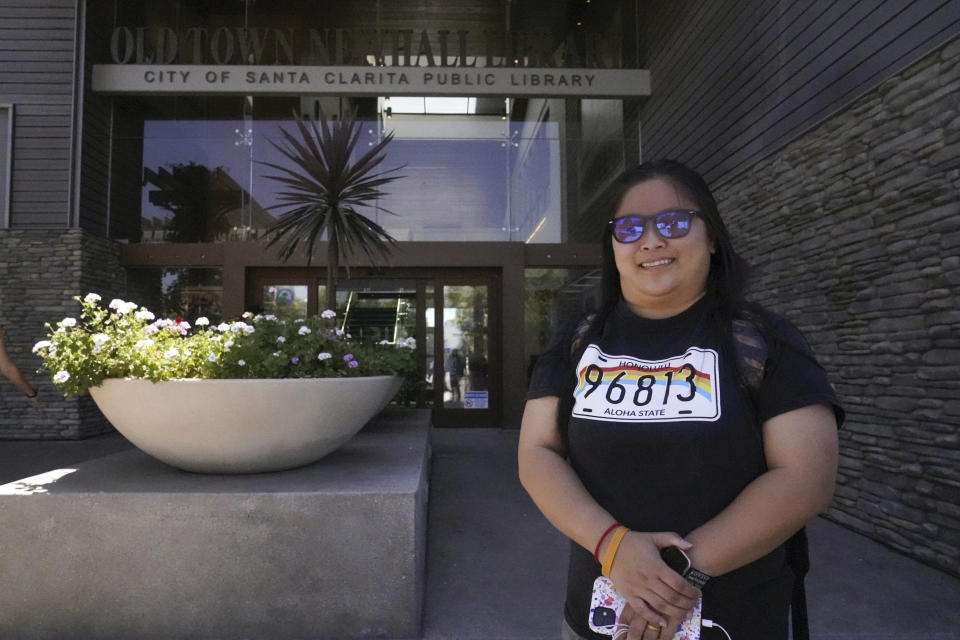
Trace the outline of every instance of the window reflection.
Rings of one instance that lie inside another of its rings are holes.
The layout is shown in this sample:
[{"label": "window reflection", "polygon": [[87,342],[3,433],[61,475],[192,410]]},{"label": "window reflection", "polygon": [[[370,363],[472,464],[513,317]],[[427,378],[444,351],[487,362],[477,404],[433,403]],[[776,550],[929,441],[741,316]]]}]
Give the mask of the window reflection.
[{"label": "window reflection", "polygon": [[548,346],[552,337],[562,323],[584,315],[595,303],[599,285],[600,271],[578,268],[527,268],[525,272],[525,306],[524,310],[525,348],[528,380],[538,357]]},{"label": "window reflection", "polygon": [[128,270],[127,288],[130,299],[140,305],[148,308],[159,317],[175,318],[180,317],[193,324],[198,317],[206,317],[213,325],[223,321],[222,308],[223,287],[222,282],[222,270],[218,268],[195,268],[167,267],[165,268],[137,268]]},{"label": "window reflection", "polygon": [[[562,242],[561,148],[558,122],[506,122],[498,116],[426,115],[395,115],[391,120],[361,120],[360,154],[392,131],[396,137],[386,150],[385,168],[401,167],[400,179],[387,186],[387,196],[358,211],[382,226],[398,241],[475,241]],[[275,119],[176,118],[148,119],[143,122],[139,237],[133,232],[131,240],[145,242],[220,242],[261,238],[286,208],[277,208],[284,185],[267,177],[280,173],[268,164],[290,165],[271,143],[281,139],[281,128],[294,132],[293,120]],[[130,139],[117,139],[116,145],[131,145]]]},{"label": "window reflection", "polygon": [[263,308],[253,310],[267,314],[271,314],[283,320],[305,319],[307,315],[308,285],[294,285],[273,285],[265,286],[263,290]]}]

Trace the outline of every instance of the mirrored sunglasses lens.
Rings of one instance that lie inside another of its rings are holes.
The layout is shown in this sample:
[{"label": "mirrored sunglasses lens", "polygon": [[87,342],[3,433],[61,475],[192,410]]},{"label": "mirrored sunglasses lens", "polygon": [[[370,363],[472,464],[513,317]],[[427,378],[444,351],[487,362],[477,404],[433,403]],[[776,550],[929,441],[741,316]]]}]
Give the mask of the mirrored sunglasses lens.
[{"label": "mirrored sunglasses lens", "polygon": [[689,232],[693,216],[690,211],[667,211],[658,215],[655,220],[656,228],[661,235],[666,238],[677,238],[685,236]]},{"label": "mirrored sunglasses lens", "polygon": [[626,216],[617,219],[614,223],[614,236],[620,243],[630,243],[636,241],[643,235],[644,227],[644,220],[630,216]]}]

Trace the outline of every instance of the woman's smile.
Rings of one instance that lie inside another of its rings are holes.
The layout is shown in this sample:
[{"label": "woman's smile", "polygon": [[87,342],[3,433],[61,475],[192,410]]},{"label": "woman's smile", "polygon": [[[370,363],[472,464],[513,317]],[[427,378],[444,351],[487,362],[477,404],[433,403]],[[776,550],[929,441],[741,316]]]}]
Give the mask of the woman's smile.
[{"label": "woman's smile", "polygon": [[648,269],[666,266],[671,264],[675,261],[671,258],[665,258],[663,259],[657,260],[650,262],[641,263],[640,266],[645,269]]},{"label": "woman's smile", "polygon": [[[645,317],[669,317],[685,310],[705,293],[713,245],[703,221],[695,216],[690,224],[689,232],[681,237],[665,238],[656,229],[652,221],[645,223],[641,236],[632,242],[620,242],[612,238],[614,256],[620,276],[621,288],[625,300],[634,312]],[[696,209],[695,203],[667,180],[656,178],[634,185],[624,196],[614,218],[629,216],[652,216],[659,213],[679,209]]]}]

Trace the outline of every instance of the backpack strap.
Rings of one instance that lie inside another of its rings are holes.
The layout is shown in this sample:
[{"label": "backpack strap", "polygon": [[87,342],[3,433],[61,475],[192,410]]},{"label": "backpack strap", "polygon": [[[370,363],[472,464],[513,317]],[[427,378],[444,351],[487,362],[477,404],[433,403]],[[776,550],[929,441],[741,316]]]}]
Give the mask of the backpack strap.
[{"label": "backpack strap", "polygon": [[596,316],[596,313],[589,313],[582,317],[578,323],[573,333],[569,353],[571,357],[577,352],[581,345],[584,338],[585,338],[589,328]]},{"label": "backpack strap", "polygon": [[739,371],[750,392],[757,392],[765,374],[765,366],[768,355],[768,347],[767,342],[754,323],[748,319],[738,318],[732,322],[732,329],[735,349]]}]

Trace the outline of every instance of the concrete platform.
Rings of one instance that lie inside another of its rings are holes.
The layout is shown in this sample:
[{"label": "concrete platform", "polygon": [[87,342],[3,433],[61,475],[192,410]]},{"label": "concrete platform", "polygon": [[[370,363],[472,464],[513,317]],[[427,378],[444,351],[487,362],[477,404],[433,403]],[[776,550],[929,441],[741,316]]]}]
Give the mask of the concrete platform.
[{"label": "concrete platform", "polygon": [[341,449],[314,465],[287,472],[238,476],[197,475],[173,469],[134,449],[0,486],[0,638],[218,639],[420,637],[424,587],[430,430],[428,411],[392,409],[383,413]]},{"label": "concrete platform", "polygon": [[[567,540],[543,518],[517,481],[516,459],[517,431],[502,429],[433,429],[431,435],[431,462],[426,590],[421,640],[558,640],[566,577]],[[811,634],[813,640],[960,640],[960,579],[920,563],[825,519],[816,519],[809,527],[812,569],[807,581]],[[75,468],[75,463],[132,448],[118,433],[77,441],[0,441],[0,484],[60,467]],[[7,606],[0,610],[0,640],[22,640],[22,636],[3,632],[6,616],[14,610]],[[18,547],[0,552],[0,577],[4,574],[7,559],[20,552]],[[51,604],[32,599],[33,615],[40,618]],[[67,630],[57,640],[84,640],[84,635]],[[277,633],[283,632],[284,619],[276,617]],[[409,640],[409,633],[386,638]],[[28,539],[20,542],[24,549],[33,543]]]}]

